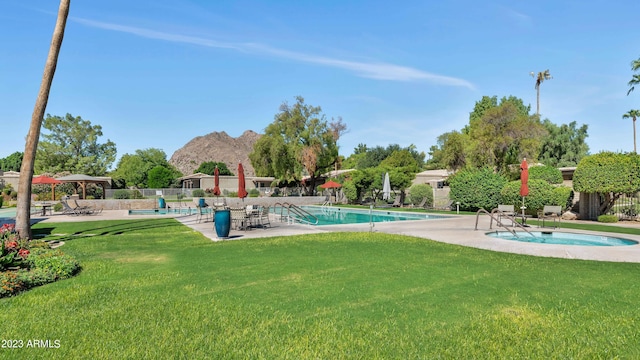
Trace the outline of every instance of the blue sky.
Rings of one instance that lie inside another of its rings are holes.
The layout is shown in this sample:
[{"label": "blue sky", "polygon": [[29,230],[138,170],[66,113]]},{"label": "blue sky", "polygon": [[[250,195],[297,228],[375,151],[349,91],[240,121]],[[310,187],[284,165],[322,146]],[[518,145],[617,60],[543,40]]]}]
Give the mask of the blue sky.
[{"label": "blue sky", "polygon": [[[541,84],[541,116],[557,124],[588,124],[590,151],[633,151],[632,121],[620,118],[629,109],[640,109],[640,91],[627,95],[631,61],[640,57],[639,1],[401,1],[258,1],[115,0],[111,1],[72,1],[63,45],[46,112],[53,115],[73,114],[104,128],[100,142],[115,141],[119,156],[139,149],[161,148],[168,157],[193,138],[216,131],[239,137],[246,129],[262,133],[285,100],[293,104],[297,95],[303,96],[308,104],[321,107],[328,119],[342,117],[349,130],[339,141],[342,155],[348,156],[360,142],[369,146],[413,145],[426,153],[442,133],[464,128],[475,103],[485,95],[500,97],[514,95],[536,110],[535,80],[529,74],[549,69],[554,78]],[[0,59],[0,118],[3,123],[0,158],[23,149],[56,18],[58,1],[32,0],[6,2],[0,15],[0,37],[3,49]]]}]

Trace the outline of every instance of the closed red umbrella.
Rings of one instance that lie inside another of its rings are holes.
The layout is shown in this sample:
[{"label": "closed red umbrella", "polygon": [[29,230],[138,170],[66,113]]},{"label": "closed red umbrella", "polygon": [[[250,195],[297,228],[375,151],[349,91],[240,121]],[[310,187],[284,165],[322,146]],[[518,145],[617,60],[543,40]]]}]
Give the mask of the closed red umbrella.
[{"label": "closed red umbrella", "polygon": [[41,176],[33,177],[32,180],[32,184],[45,184],[51,185],[52,191],[52,200],[55,200],[55,185],[58,184],[62,183],[62,181],[56,179],[48,176],[42,175]]},{"label": "closed red umbrella", "polygon": [[520,179],[521,180],[520,195],[524,197],[528,196],[529,192],[528,185],[528,165],[525,157],[520,166],[521,170],[521,174]]},{"label": "closed red umbrella", "polygon": [[239,163],[238,168],[238,178],[239,184],[238,193],[238,197],[244,199],[248,194],[245,188],[245,178],[244,171],[243,167],[241,163]]},{"label": "closed red umbrella", "polygon": [[521,206],[523,223],[524,223],[525,219],[525,197],[529,195],[528,180],[528,165],[525,157],[520,165],[521,171],[520,181],[521,180],[520,194],[522,197],[522,208]]},{"label": "closed red umbrella", "polygon": [[221,193],[219,186],[219,170],[217,166],[216,167],[214,171],[214,185],[213,194],[217,196],[219,196]]}]

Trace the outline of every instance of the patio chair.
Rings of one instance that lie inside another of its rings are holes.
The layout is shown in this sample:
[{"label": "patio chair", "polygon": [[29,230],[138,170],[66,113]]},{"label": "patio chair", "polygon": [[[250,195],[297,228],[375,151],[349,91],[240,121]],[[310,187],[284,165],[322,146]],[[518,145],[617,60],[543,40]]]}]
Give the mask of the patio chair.
[{"label": "patio chair", "polygon": [[198,211],[197,213],[196,222],[200,223],[204,218],[204,222],[208,222],[211,218],[211,221],[213,221],[213,212],[209,211],[209,207],[205,207],[197,206]]},{"label": "patio chair", "polygon": [[233,229],[240,230],[247,230],[250,220],[245,208],[231,208],[230,211],[231,221],[231,225]]},{"label": "patio chair", "polygon": [[397,195],[395,199],[393,205],[392,203],[392,207],[400,207],[402,205],[401,202],[401,195]]},{"label": "patio chair", "polygon": [[505,217],[510,220],[511,220],[512,224],[512,226],[515,221],[515,217],[516,213],[515,209],[515,205],[498,205],[498,206],[494,211],[497,215],[497,219],[498,225],[503,226],[502,221],[503,217]]},{"label": "patio chair", "polygon": [[[559,227],[561,219],[562,213],[562,206],[551,206],[545,205],[542,210],[538,212],[538,219],[542,221],[542,227],[545,227],[545,220],[553,220],[553,228]],[[557,226],[555,225],[557,220]]]},{"label": "patio chair", "polygon": [[269,212],[269,206],[260,206],[258,214],[255,219],[257,225],[263,228],[265,228],[270,225]]},{"label": "patio chair", "polygon": [[97,212],[96,211],[94,208],[93,208],[89,206],[79,205],[76,199],[73,199],[73,200],[75,207],[74,209],[77,210],[80,214],[85,215],[91,215]]}]

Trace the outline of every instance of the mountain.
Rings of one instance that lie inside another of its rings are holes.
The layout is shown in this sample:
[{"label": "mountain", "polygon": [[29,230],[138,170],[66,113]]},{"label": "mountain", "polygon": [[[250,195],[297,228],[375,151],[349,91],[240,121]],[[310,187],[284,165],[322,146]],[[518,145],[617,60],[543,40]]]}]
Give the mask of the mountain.
[{"label": "mountain", "polygon": [[253,150],[253,146],[262,135],[250,130],[246,130],[240,137],[234,138],[230,136],[225,132],[215,132],[194,138],[181,148],[176,151],[170,158],[169,163],[173,165],[185,175],[193,174],[195,170],[199,167],[201,163],[211,161],[220,162],[224,162],[232,173],[236,174],[239,162],[243,164],[246,176],[255,176],[255,171],[251,164],[248,156]]}]

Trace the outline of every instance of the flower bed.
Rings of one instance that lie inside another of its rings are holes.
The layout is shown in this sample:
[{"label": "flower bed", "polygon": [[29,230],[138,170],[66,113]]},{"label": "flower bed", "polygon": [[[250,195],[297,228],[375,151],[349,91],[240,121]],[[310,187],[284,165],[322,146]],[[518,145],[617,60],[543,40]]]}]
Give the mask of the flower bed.
[{"label": "flower bed", "polygon": [[0,229],[0,298],[14,295],[27,289],[70,277],[74,275],[81,269],[78,262],[58,249],[52,249],[49,244],[43,241],[19,239],[15,231],[15,224],[5,224]]}]

